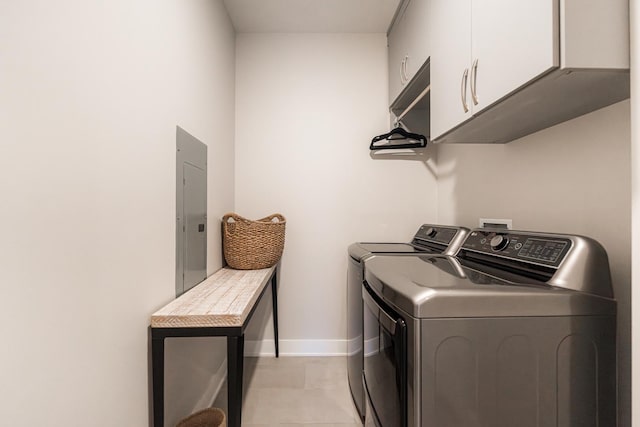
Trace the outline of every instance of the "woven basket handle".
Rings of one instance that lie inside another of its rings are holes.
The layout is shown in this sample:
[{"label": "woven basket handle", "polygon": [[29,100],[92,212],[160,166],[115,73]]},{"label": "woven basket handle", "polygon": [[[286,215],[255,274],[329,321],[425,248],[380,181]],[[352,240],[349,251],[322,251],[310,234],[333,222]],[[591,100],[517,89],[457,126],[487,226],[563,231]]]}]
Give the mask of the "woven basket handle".
[{"label": "woven basket handle", "polygon": [[274,218],[275,219],[279,220],[277,222],[283,223],[286,222],[284,216],[278,213],[276,213],[269,216],[258,220],[258,221],[263,222],[273,222]]},{"label": "woven basket handle", "polygon": [[233,236],[235,229],[233,226],[233,231],[230,229],[232,228],[225,225],[230,224],[242,222],[247,223],[251,221],[241,216],[234,213],[228,213],[223,216],[222,221],[224,225],[223,230],[226,236]]},{"label": "woven basket handle", "polygon": [[235,223],[236,222],[251,222],[251,221],[235,213],[228,213],[223,216],[222,221],[224,223],[229,223],[229,219],[233,219]]}]

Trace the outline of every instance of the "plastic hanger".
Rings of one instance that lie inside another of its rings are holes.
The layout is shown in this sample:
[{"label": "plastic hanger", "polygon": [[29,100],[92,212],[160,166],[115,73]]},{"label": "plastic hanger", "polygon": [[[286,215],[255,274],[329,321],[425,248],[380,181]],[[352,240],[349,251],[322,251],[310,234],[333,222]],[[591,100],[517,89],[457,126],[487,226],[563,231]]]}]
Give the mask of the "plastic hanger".
[{"label": "plastic hanger", "polygon": [[[427,144],[427,138],[423,135],[409,132],[397,124],[397,127],[387,133],[380,135],[373,138],[370,145],[370,150],[394,149],[413,148],[424,148]],[[408,141],[398,143],[394,141]],[[386,143],[379,143],[382,141],[386,141]]]}]

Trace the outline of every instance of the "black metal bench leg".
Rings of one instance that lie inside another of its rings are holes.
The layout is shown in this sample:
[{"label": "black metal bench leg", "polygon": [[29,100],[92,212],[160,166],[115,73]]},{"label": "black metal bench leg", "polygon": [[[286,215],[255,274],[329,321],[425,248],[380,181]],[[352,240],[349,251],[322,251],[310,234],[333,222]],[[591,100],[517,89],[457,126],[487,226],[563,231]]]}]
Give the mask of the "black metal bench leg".
[{"label": "black metal bench leg", "polygon": [[243,364],[244,342],[244,335],[238,336],[228,336],[227,341],[228,384],[228,402],[229,422],[228,427],[241,427],[242,400],[243,394]]},{"label": "black metal bench leg", "polygon": [[152,337],[152,382],[153,404],[153,427],[164,427],[164,343],[165,337]]},{"label": "black metal bench leg", "polygon": [[275,350],[275,354],[276,358],[279,357],[279,349],[278,326],[278,321],[277,298],[277,269],[275,269],[272,278],[272,294],[273,314],[274,336]]}]

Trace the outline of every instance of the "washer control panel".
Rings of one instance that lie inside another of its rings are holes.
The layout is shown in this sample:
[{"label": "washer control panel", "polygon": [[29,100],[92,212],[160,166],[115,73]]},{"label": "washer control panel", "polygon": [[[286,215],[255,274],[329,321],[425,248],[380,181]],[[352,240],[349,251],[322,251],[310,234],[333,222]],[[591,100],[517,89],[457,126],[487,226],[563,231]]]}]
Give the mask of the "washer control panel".
[{"label": "washer control panel", "polygon": [[420,241],[433,242],[444,244],[445,246],[451,243],[459,232],[460,228],[447,227],[425,224],[419,228],[414,237],[413,243],[420,244]]},{"label": "washer control panel", "polygon": [[438,225],[424,224],[420,226],[411,243],[418,246],[431,246],[435,244],[439,246],[446,247],[450,246],[457,238],[461,241],[455,246],[459,246],[466,234],[469,230],[463,227],[449,227]]},{"label": "washer control panel", "polygon": [[502,258],[507,258],[518,261],[546,265],[544,266],[558,267],[572,246],[572,241],[568,238],[557,236],[541,234],[513,232],[506,230],[475,230],[470,232],[461,249]]}]

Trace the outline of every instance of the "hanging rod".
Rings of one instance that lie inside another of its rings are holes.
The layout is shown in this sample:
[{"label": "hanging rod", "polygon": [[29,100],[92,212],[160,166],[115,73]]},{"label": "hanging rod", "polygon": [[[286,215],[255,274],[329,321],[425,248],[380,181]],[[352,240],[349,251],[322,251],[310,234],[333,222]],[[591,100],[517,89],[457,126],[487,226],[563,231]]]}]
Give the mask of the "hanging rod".
[{"label": "hanging rod", "polygon": [[399,123],[406,114],[419,102],[430,92],[430,83],[409,105],[400,115],[396,117],[396,122]]}]

